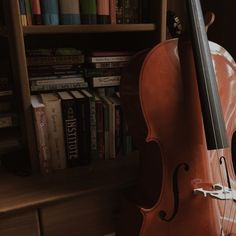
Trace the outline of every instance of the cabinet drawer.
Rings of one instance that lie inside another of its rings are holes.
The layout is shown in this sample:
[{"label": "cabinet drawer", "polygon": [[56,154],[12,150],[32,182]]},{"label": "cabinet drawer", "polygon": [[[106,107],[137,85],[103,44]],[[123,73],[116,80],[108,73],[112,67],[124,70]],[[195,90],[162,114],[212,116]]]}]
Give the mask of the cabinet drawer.
[{"label": "cabinet drawer", "polygon": [[111,233],[115,231],[116,219],[117,210],[119,206],[119,191],[112,191],[114,192],[91,193],[91,194],[58,204],[44,208],[42,209],[41,214],[42,225],[44,233],[44,236],[59,236],[63,235],[78,236],[102,236]]},{"label": "cabinet drawer", "polygon": [[38,221],[37,211],[30,211],[32,212],[16,213],[13,215],[2,217],[0,217],[0,235],[3,236],[40,236],[39,222]]}]

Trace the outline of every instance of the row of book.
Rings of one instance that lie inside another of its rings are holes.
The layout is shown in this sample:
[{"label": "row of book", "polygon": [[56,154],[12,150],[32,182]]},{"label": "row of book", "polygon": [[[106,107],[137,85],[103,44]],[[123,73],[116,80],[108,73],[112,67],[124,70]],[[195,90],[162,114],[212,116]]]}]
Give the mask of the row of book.
[{"label": "row of book", "polygon": [[141,0],[18,0],[19,2],[22,25],[24,26],[31,25],[56,25],[60,24],[64,25],[79,24],[95,24],[138,23],[142,22],[141,11]]},{"label": "row of book", "polygon": [[31,50],[27,52],[27,59],[29,78],[31,92],[37,93],[38,92],[61,90],[71,89],[88,88],[86,87],[95,88],[100,90],[108,90],[113,87],[119,86],[122,69],[133,56],[133,52],[123,51],[107,51],[103,52],[99,51],[90,52],[85,55],[79,50],[71,48],[59,48],[57,49],[47,49]]},{"label": "row of book", "polygon": [[101,159],[116,159],[121,154],[126,154],[132,150],[132,141],[130,136],[127,132],[126,123],[120,106],[119,93],[117,93],[112,96],[99,96],[95,93],[84,89],[79,90],[63,91],[55,93],[45,93],[31,96],[32,105],[35,123],[35,130],[37,139],[40,164],[42,173],[47,174],[55,170],[87,164],[94,160]]}]

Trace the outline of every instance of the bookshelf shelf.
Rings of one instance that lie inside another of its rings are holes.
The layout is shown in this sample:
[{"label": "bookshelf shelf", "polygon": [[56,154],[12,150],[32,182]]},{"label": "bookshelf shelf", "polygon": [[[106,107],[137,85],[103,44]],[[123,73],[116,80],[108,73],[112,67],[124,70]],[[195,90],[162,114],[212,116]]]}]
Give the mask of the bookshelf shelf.
[{"label": "bookshelf shelf", "polygon": [[99,33],[120,32],[133,32],[138,31],[136,32],[149,31],[154,31],[156,30],[156,26],[157,25],[149,23],[151,24],[118,24],[110,25],[112,24],[100,25],[59,25],[55,26],[37,25],[23,27],[23,31],[25,35],[30,34],[59,34],[74,33],[72,34],[79,33]]},{"label": "bookshelf shelf", "polygon": [[0,212],[0,216],[6,215],[19,210],[37,208],[42,206],[72,198],[79,197],[83,195],[90,194],[97,191],[104,190],[123,188],[134,184],[136,176],[136,169],[138,162],[138,158],[133,155],[129,156],[129,157],[116,160],[100,160],[89,166],[79,167],[58,171],[48,176],[43,177],[40,175],[36,175],[25,177],[14,176],[8,173],[1,173],[1,178],[0,182],[1,186],[1,194],[0,199],[1,203]]}]

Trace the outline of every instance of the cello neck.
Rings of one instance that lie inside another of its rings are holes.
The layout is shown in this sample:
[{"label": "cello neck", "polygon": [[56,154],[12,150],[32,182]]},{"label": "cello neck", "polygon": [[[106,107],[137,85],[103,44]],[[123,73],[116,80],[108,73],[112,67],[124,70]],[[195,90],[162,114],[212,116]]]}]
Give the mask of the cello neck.
[{"label": "cello neck", "polygon": [[227,147],[228,143],[224,119],[223,116],[215,76],[211,55],[209,47],[209,43],[207,38],[205,26],[201,6],[199,0],[186,0],[187,9],[189,18],[190,28],[195,65],[196,70],[198,87],[200,99],[204,125],[205,133],[207,144],[208,149],[218,149]]}]

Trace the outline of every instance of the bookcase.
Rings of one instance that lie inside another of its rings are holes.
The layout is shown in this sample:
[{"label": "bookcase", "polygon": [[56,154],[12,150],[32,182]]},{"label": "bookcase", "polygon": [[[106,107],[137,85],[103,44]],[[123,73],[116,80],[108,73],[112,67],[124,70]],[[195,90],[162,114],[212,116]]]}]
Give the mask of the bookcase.
[{"label": "bookcase", "polygon": [[[18,157],[23,155],[22,160],[28,162],[30,176],[24,177],[15,176],[1,171],[1,189],[6,189],[1,195],[0,199],[3,204],[0,208],[0,235],[63,235],[70,230],[77,230],[78,225],[77,218],[81,223],[80,234],[75,233],[72,235],[104,235],[114,231],[114,220],[117,216],[118,200],[121,189],[131,186],[135,181],[138,163],[137,158],[138,152],[130,153],[130,158],[114,161],[108,161],[95,163],[88,166],[64,170],[49,176],[44,177],[39,174],[39,164],[31,105],[31,95],[29,83],[25,50],[29,48],[50,47],[69,47],[77,45],[82,49],[87,48],[98,50],[140,50],[151,47],[161,41],[165,40],[166,34],[166,18],[167,0],[149,0],[151,23],[129,24],[79,25],[61,25],[53,26],[39,25],[25,26],[21,25],[18,1],[14,0],[2,0],[2,5],[5,18],[5,25],[0,30],[1,41],[9,45],[8,50],[12,67],[15,97],[17,103],[20,126],[21,146],[15,152],[11,152],[13,165],[19,165]],[[87,223],[86,217],[91,217]],[[93,226],[86,227],[86,223]],[[18,228],[19,223],[22,227]]]}]

